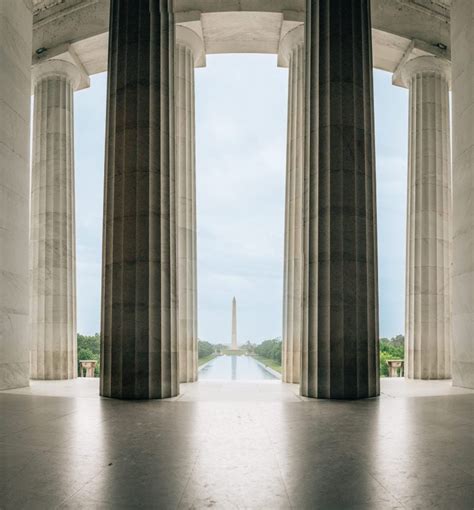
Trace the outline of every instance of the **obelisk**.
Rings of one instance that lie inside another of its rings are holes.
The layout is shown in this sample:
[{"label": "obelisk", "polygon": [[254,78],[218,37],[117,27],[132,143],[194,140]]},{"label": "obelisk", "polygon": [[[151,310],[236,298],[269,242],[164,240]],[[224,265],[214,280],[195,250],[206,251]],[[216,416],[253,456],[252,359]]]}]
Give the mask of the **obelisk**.
[{"label": "obelisk", "polygon": [[237,328],[236,299],[237,298],[233,297],[232,306],[232,341],[231,350],[238,350],[237,339]]}]

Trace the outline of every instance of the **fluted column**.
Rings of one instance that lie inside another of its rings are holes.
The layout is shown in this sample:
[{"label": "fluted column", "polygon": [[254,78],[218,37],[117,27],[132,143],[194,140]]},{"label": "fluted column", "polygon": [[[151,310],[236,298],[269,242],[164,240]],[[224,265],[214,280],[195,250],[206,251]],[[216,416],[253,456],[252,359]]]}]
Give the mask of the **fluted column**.
[{"label": "fluted column", "polygon": [[176,119],[176,145],[177,221],[177,252],[178,318],[179,376],[180,382],[192,382],[197,380],[198,366],[197,327],[197,274],[196,243],[196,186],[195,163],[195,100],[194,67],[202,64],[204,49],[202,40],[193,30],[180,26],[176,26],[176,67],[175,71]]},{"label": "fluted column", "polygon": [[450,66],[448,61],[436,57],[424,56],[408,61],[400,71],[401,81],[409,90],[409,144],[407,218],[406,297],[405,332],[405,376],[416,379],[440,379],[449,378],[451,374],[451,294],[450,289],[451,235],[450,230],[451,212],[450,132],[449,109]]},{"label": "fluted column", "polygon": [[354,399],[379,395],[378,352],[378,316],[375,175],[370,0],[351,2],[344,0],[307,0],[306,37],[306,97],[305,190],[304,291],[301,394],[308,397]]},{"label": "fluted column", "polygon": [[174,20],[171,0],[112,0],[110,14],[108,100],[106,146],[102,302],[101,395],[118,398],[144,399],[173,397],[179,393],[176,289],[176,189],[175,185]]},{"label": "fluted column", "polygon": [[28,285],[28,228],[30,165],[30,102],[31,92],[30,77],[32,46],[32,6],[30,1],[22,0],[0,0],[0,7],[0,391],[29,385]]},{"label": "fluted column", "polygon": [[30,358],[31,379],[66,379],[77,377],[75,224],[73,95],[80,82],[80,73],[76,66],[66,61],[51,60],[34,66],[32,74],[34,88],[33,147],[32,158],[30,225],[30,330],[31,337]]},{"label": "fluted column", "polygon": [[288,125],[287,142],[285,222],[283,324],[282,365],[282,381],[290,383],[299,383],[301,366],[301,348],[303,297],[303,192],[304,160],[304,61],[305,57],[304,42],[304,26],[303,25],[288,32],[280,44],[279,55],[281,64],[289,67]]},{"label": "fluted column", "polygon": [[453,226],[452,316],[453,330],[452,369],[453,385],[474,389],[474,91],[474,2],[470,0],[452,0],[451,5],[451,41],[452,63],[453,147]]}]

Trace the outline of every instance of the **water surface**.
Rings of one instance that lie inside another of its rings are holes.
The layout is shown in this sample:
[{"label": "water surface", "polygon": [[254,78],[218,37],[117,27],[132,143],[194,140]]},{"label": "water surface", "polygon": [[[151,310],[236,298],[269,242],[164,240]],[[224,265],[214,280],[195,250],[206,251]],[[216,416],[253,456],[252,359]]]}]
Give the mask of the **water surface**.
[{"label": "water surface", "polygon": [[278,379],[263,367],[251,356],[221,355],[212,360],[199,371],[199,380],[261,380],[265,379],[272,380]]}]

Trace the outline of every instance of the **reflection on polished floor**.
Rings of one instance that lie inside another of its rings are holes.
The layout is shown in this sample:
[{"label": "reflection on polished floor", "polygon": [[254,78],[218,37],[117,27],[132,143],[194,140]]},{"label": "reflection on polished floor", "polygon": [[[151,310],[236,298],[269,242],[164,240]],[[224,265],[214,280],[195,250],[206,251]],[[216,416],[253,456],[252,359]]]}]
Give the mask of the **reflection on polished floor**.
[{"label": "reflection on polished floor", "polygon": [[0,507],[5,509],[36,508],[128,508],[317,509],[472,509],[474,505],[474,392],[454,389],[445,381],[408,383],[403,380],[383,380],[381,398],[362,401],[306,401],[298,396],[295,387],[271,381],[249,384],[239,382],[213,385],[209,382],[183,386],[183,395],[175,400],[131,402],[97,398],[97,379],[59,382],[32,382],[31,388],[0,393]]}]

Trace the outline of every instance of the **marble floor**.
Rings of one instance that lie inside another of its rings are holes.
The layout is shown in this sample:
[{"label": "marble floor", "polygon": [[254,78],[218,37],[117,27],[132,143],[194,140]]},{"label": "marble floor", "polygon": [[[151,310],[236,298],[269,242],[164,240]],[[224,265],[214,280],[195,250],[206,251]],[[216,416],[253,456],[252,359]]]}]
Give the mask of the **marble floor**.
[{"label": "marble floor", "polygon": [[452,388],[448,381],[410,383],[400,379],[382,380],[382,396],[377,399],[353,402],[343,401],[309,401],[298,397],[297,387],[276,382],[246,383],[197,383],[183,386],[182,396],[169,401],[126,402],[98,398],[96,379],[57,382],[33,382],[30,388],[0,393],[0,509],[79,509],[175,508],[270,509],[436,509],[457,510],[474,508],[474,392]]}]

